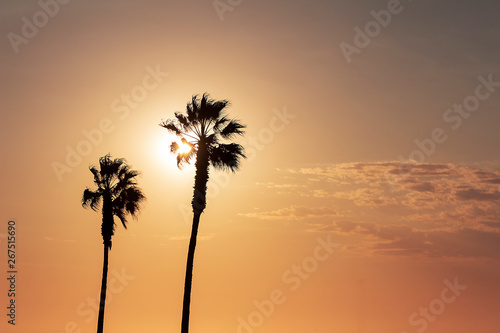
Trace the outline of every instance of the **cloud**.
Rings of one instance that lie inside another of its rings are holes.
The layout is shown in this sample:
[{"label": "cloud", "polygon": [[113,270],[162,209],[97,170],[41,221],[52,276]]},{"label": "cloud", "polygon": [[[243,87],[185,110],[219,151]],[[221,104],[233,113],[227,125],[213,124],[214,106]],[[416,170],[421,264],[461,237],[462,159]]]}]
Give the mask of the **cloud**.
[{"label": "cloud", "polygon": [[465,181],[483,182],[481,183],[496,185],[500,184],[500,171],[479,169],[451,164],[429,163],[404,163],[397,161],[391,161],[387,162],[359,163],[348,163],[336,164],[319,168],[304,168],[288,170],[288,172],[295,174],[307,175],[310,180],[314,178],[333,183],[346,184],[374,184],[391,183],[395,186],[413,182],[424,182],[429,191],[433,185],[432,180],[453,179]]},{"label": "cloud", "polygon": [[[308,190],[301,191],[299,200],[305,200],[312,205],[321,206],[326,202],[336,208],[336,214],[327,219],[304,222],[308,231],[317,232],[331,232],[345,236],[353,244],[356,251],[380,255],[391,255],[424,256],[430,258],[445,258],[470,257],[495,258],[500,257],[500,223],[498,219],[500,212],[500,170],[441,163],[406,164],[389,160],[389,162],[336,164],[317,168],[301,168],[287,171],[287,180],[308,185]],[[256,213],[252,216],[266,219],[303,219],[307,214],[298,214],[289,208],[268,212]],[[328,214],[315,214],[323,217]]]},{"label": "cloud", "polygon": [[262,186],[267,188],[280,189],[300,188],[303,188],[307,186],[303,185],[287,183],[283,184],[279,184],[272,182],[256,182],[258,183],[254,183],[258,186]]},{"label": "cloud", "polygon": [[495,222],[489,221],[485,221],[480,223],[486,226],[491,228],[495,228],[500,229],[500,222],[494,221]]},{"label": "cloud", "polygon": [[428,182],[424,182],[410,187],[411,190],[414,190],[420,192],[429,192],[434,193],[435,191],[436,190],[434,185]]},{"label": "cloud", "polygon": [[[326,198],[348,199],[357,206],[371,208],[387,206],[392,205],[417,210],[440,211],[444,209],[454,211],[461,209],[465,205],[478,205],[483,201],[482,209],[491,209],[500,197],[500,171],[439,163],[404,163],[396,161],[363,163],[351,163],[337,164],[319,168],[302,168],[288,171],[298,177],[302,175],[307,177],[307,181],[312,188],[302,192],[303,196]],[[314,178],[319,181],[314,183],[309,180]]]},{"label": "cloud", "polygon": [[500,199],[500,191],[488,192],[486,190],[480,189],[476,189],[472,188],[470,189],[464,190],[460,190],[456,192],[456,197],[460,200],[466,200],[489,201],[495,201]]},{"label": "cloud", "polygon": [[408,226],[400,225],[384,225],[367,222],[339,221],[333,223],[330,229],[332,231],[345,234],[360,234],[375,237],[373,238],[384,240],[394,240],[402,237],[406,237],[412,232],[412,228]]},{"label": "cloud", "polygon": [[483,171],[479,170],[475,172],[475,174],[480,181],[484,183],[495,184],[500,184],[500,179],[498,173],[489,171]]},{"label": "cloud", "polygon": [[347,199],[351,200],[358,206],[374,207],[381,206],[385,206],[397,203],[397,200],[384,194],[383,190],[372,188],[364,188],[353,191],[347,192],[338,192],[332,195],[333,197]]},{"label": "cloud", "polygon": [[489,179],[483,180],[484,183],[495,184],[500,184],[500,178],[492,178],[494,179]]},{"label": "cloud", "polygon": [[406,163],[396,162],[395,168],[388,170],[388,173],[395,175],[412,175],[417,177],[444,176],[451,176],[456,174],[456,167],[451,164],[419,163]]},{"label": "cloud", "polygon": [[500,258],[500,233],[477,230],[468,228],[464,228],[453,231],[439,231],[414,232],[408,237],[404,237],[390,242],[382,243],[378,243],[373,246],[374,252],[381,254],[406,254],[410,252],[414,254],[420,254],[429,257],[458,257],[481,258]]},{"label": "cloud", "polygon": [[318,198],[327,198],[332,196],[328,191],[321,189],[312,189],[308,191],[304,193],[304,192],[300,195],[305,196],[310,196]]},{"label": "cloud", "polygon": [[375,182],[386,181],[384,182],[398,181],[398,177],[402,179],[409,176],[418,177],[428,177],[437,176],[441,177],[448,176],[454,176],[457,172],[457,168],[454,164],[416,163],[404,163],[397,161],[391,161],[387,162],[359,163],[349,163],[337,164],[321,168],[303,168],[295,170],[288,170],[294,173],[309,175],[325,178],[332,182],[343,183]]},{"label": "cloud", "polygon": [[[422,256],[432,258],[455,258],[459,257],[476,258],[500,258],[500,230],[492,231],[468,228],[423,230],[404,225],[382,225],[368,222],[336,221],[330,225],[327,229],[323,228],[322,232],[326,230],[347,236],[362,235],[366,237],[364,241],[366,249],[373,254],[392,256]],[[495,222],[487,225],[496,228],[500,228],[500,222]]]},{"label": "cloud", "polygon": [[239,214],[242,216],[261,219],[266,220],[301,220],[309,218],[337,216],[338,212],[334,209],[329,207],[316,207],[296,206],[292,206],[275,210],[260,212]]}]

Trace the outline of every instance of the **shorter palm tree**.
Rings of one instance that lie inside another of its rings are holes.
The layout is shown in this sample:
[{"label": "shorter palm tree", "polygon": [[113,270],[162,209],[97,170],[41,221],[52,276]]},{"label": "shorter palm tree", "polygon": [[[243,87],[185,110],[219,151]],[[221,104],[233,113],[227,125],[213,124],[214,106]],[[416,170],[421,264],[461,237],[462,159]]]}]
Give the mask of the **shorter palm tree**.
[{"label": "shorter palm tree", "polygon": [[135,178],[139,175],[139,171],[131,170],[124,159],[114,159],[108,154],[99,159],[100,165],[100,171],[94,165],[89,168],[93,176],[94,183],[97,187],[97,190],[92,190],[87,187],[84,191],[81,203],[84,208],[90,208],[95,211],[102,205],[102,216],[101,233],[103,238],[104,250],[104,255],[102,279],[97,333],[103,332],[105,302],[106,297],[108,266],[108,253],[111,248],[115,227],[114,217],[119,218],[124,228],[127,229],[127,222],[126,215],[129,214],[133,217],[137,217],[141,205],[144,201],[145,197],[142,191],[137,185]]}]

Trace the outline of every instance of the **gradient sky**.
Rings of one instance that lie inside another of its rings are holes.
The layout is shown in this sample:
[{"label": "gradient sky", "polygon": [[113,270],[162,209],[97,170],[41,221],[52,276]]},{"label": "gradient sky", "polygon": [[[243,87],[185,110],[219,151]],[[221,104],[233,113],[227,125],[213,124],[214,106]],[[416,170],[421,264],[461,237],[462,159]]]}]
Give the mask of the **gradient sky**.
[{"label": "gradient sky", "polygon": [[[55,6],[53,1],[6,1],[1,3],[1,165],[0,236],[2,332],[30,333],[95,332],[97,319],[92,303],[98,296],[101,281],[102,243],[99,214],[80,207],[82,190],[93,183],[88,167],[107,153],[126,158],[133,168],[143,171],[139,182],[148,199],[138,220],[131,220],[127,231],[118,226],[110,256],[110,301],[106,308],[105,332],[179,332],[184,274],[191,217],[190,208],[194,167],[178,170],[167,148],[171,138],[158,124],[184,108],[192,95],[208,92],[216,99],[230,99],[229,113],[247,125],[247,135],[240,140],[249,155],[238,174],[211,173],[207,208],[202,216],[194,270],[190,332],[224,333],[315,332],[369,333],[406,332],[498,333],[500,300],[500,161],[499,157],[500,87],[500,3],[492,0],[316,1],[287,0],[217,1],[204,0],[166,1],[71,1]],[[17,326],[7,325],[6,232],[8,219],[17,220],[18,291]],[[41,4],[50,3],[51,16],[41,14]],[[68,161],[68,149],[84,151]],[[36,19],[39,26],[35,31],[28,26]],[[336,247],[317,248],[330,241]],[[269,298],[277,302],[271,312]]]}]

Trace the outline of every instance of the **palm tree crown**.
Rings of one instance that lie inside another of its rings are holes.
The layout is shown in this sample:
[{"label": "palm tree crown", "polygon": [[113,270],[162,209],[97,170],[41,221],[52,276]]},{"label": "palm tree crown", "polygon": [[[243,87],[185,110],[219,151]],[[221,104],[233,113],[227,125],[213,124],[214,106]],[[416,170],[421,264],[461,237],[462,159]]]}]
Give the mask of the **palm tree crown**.
[{"label": "palm tree crown", "polygon": [[118,158],[114,159],[108,154],[99,159],[100,171],[94,166],[89,167],[94,179],[94,183],[97,187],[97,190],[92,190],[87,187],[84,191],[82,199],[82,206],[86,208],[90,207],[92,210],[97,211],[102,201],[102,214],[103,216],[101,230],[104,245],[110,249],[112,245],[111,239],[114,234],[115,227],[114,216],[118,217],[125,229],[127,226],[127,221],[126,217],[127,213],[135,218],[145,197],[142,191],[137,185],[136,178],[140,173],[135,170],[131,170],[124,159]]},{"label": "palm tree crown", "polygon": [[193,198],[193,210],[201,212],[205,207],[206,184],[208,180],[208,169],[210,165],[215,168],[234,172],[239,169],[241,158],[245,158],[244,149],[239,143],[224,143],[238,134],[243,136],[245,125],[240,124],[238,120],[228,118],[225,109],[229,104],[228,100],[213,101],[206,92],[200,99],[196,94],[187,105],[185,114],[178,112],[174,113],[175,118],[160,122],[160,125],[179,137],[182,143],[190,146],[190,151],[180,150],[178,142],[172,142],[170,149],[172,153],[177,154],[177,164],[179,168],[188,163],[196,156],[195,194]]}]

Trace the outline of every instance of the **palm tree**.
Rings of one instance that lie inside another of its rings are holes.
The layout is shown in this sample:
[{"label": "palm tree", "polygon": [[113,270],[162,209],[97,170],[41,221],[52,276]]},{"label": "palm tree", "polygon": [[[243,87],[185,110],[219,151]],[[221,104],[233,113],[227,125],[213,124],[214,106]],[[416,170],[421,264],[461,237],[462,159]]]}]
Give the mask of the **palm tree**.
[{"label": "palm tree", "polygon": [[137,185],[135,178],[139,175],[139,171],[131,170],[124,159],[114,159],[108,154],[99,159],[100,165],[100,171],[94,165],[89,168],[93,176],[94,183],[97,187],[97,190],[92,190],[87,187],[84,191],[81,203],[84,208],[90,208],[95,211],[102,205],[102,216],[101,233],[103,238],[104,250],[104,257],[98,321],[97,333],[103,333],[105,301],[106,297],[108,266],[108,253],[112,246],[112,237],[114,234],[115,226],[114,217],[119,218],[124,228],[127,228],[126,214],[136,217],[141,205],[145,199],[143,192]]},{"label": "palm tree", "polygon": [[209,167],[235,172],[239,169],[241,158],[245,158],[244,149],[239,143],[223,143],[237,135],[243,135],[245,126],[234,119],[229,119],[224,109],[230,104],[227,100],[215,101],[210,98],[206,93],[200,98],[195,94],[187,105],[186,114],[175,113],[175,119],[163,121],[159,124],[180,138],[183,145],[189,148],[184,150],[177,142],[173,142],[170,147],[171,152],[177,155],[177,164],[180,169],[185,163],[189,163],[196,156],[195,169],[194,193],[192,201],[193,217],[192,230],[189,245],[185,279],[181,333],[188,333],[193,265],[200,216],[206,206],[206,198],[207,184],[209,177]]}]

